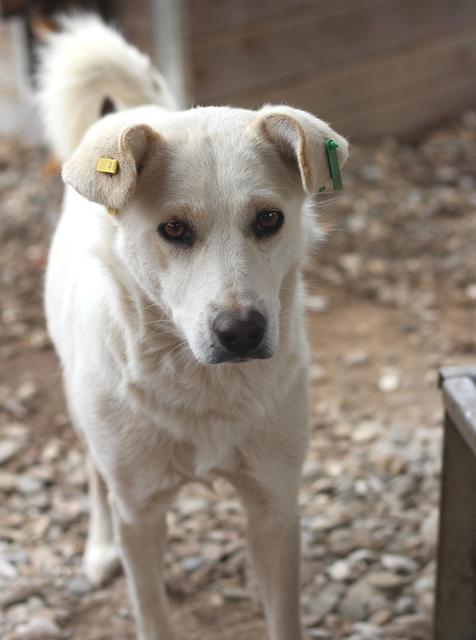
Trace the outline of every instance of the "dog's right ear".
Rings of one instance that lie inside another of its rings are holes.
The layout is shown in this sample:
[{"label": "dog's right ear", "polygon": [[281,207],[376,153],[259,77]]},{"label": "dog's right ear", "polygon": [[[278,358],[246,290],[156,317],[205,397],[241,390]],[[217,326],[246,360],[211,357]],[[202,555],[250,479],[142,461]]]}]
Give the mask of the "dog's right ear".
[{"label": "dog's right ear", "polygon": [[[147,125],[140,124],[122,127],[119,131],[115,128],[95,133],[93,129],[85,137],[72,156],[64,165],[62,173],[64,182],[74,188],[79,194],[92,201],[113,209],[122,209],[133,196],[136,186],[138,173],[153,144],[160,136]],[[109,158],[117,161],[117,173],[106,173],[96,169],[99,158]]]}]

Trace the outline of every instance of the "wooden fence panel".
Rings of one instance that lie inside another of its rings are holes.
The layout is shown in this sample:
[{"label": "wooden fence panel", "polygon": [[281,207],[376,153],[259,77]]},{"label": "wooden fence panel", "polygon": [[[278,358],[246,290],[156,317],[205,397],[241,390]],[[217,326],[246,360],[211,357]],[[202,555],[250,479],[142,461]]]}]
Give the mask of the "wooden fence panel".
[{"label": "wooden fence panel", "polygon": [[319,7],[278,16],[277,20],[253,23],[248,27],[225,31],[221,34],[191,41],[192,70],[195,81],[195,95],[199,102],[208,102],[220,97],[256,87],[288,82],[310,73],[346,62],[350,64],[357,59],[414,42],[472,22],[476,25],[476,3],[472,0],[419,0],[342,0]]}]

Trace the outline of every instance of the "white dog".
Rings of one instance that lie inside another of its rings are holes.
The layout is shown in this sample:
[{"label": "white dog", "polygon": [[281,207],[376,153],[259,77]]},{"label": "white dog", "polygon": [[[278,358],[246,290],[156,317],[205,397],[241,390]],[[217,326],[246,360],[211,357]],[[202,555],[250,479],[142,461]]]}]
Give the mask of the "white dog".
[{"label": "white dog", "polygon": [[167,617],[163,573],[163,555],[166,538],[166,511],[180,487],[188,481],[225,477],[235,487],[247,511],[249,547],[258,578],[271,640],[298,640],[302,637],[299,609],[299,536],[297,498],[302,464],[308,444],[308,369],[300,267],[318,232],[312,197],[330,179],[324,144],[329,137],[336,141],[340,165],[347,157],[347,142],[324,122],[303,111],[283,106],[267,106],[257,111],[215,106],[177,112],[164,82],[149,60],[94,17],[65,19],[65,32],[52,36],[42,52],[39,98],[49,141],[64,164],[65,195],[63,213],[52,243],[46,281],[46,310],[49,331],[60,358],[71,419],[86,441],[90,456],[91,522],[84,560],[87,577],[95,584],[103,583],[117,567],[120,556],[126,572],[140,640],[170,640],[174,637]]}]

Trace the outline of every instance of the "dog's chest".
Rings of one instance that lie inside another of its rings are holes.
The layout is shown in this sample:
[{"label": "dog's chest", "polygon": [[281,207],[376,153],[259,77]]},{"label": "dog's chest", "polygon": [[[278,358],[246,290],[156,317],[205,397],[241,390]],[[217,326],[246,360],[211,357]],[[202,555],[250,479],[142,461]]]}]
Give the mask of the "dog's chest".
[{"label": "dog's chest", "polygon": [[272,384],[268,390],[269,379],[263,377],[258,364],[239,368],[235,366],[216,367],[211,370],[190,363],[186,367],[180,362],[167,362],[157,367],[156,360],[143,356],[135,361],[134,375],[126,375],[121,393],[137,425],[138,417],[149,435],[151,446],[158,441],[157,453],[162,471],[172,477],[182,476],[186,479],[195,478],[206,479],[211,470],[233,472],[240,463],[241,452],[246,443],[259,433],[276,402]]}]

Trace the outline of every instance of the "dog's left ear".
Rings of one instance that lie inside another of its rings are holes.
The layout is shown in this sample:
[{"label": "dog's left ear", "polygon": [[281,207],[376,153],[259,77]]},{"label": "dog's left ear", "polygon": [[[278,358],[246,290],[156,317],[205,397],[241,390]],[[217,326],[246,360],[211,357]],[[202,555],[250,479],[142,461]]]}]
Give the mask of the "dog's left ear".
[{"label": "dog's left ear", "polygon": [[259,129],[277,148],[283,161],[299,171],[305,192],[309,195],[315,194],[330,178],[328,163],[324,144],[329,138],[337,142],[337,155],[340,167],[344,164],[348,156],[348,142],[323,121],[302,110],[284,106],[271,106],[267,105],[259,111],[257,124]]},{"label": "dog's left ear", "polygon": [[[73,187],[79,194],[92,201],[113,209],[120,209],[126,205],[135,192],[138,175],[142,165],[153,144],[158,142],[160,136],[147,125],[139,124],[138,125],[120,126],[114,125],[106,130],[102,128],[98,131],[93,128],[89,131],[72,156],[63,167],[62,175],[65,183]],[[98,162],[100,158],[113,159],[113,171],[101,171]]]}]

